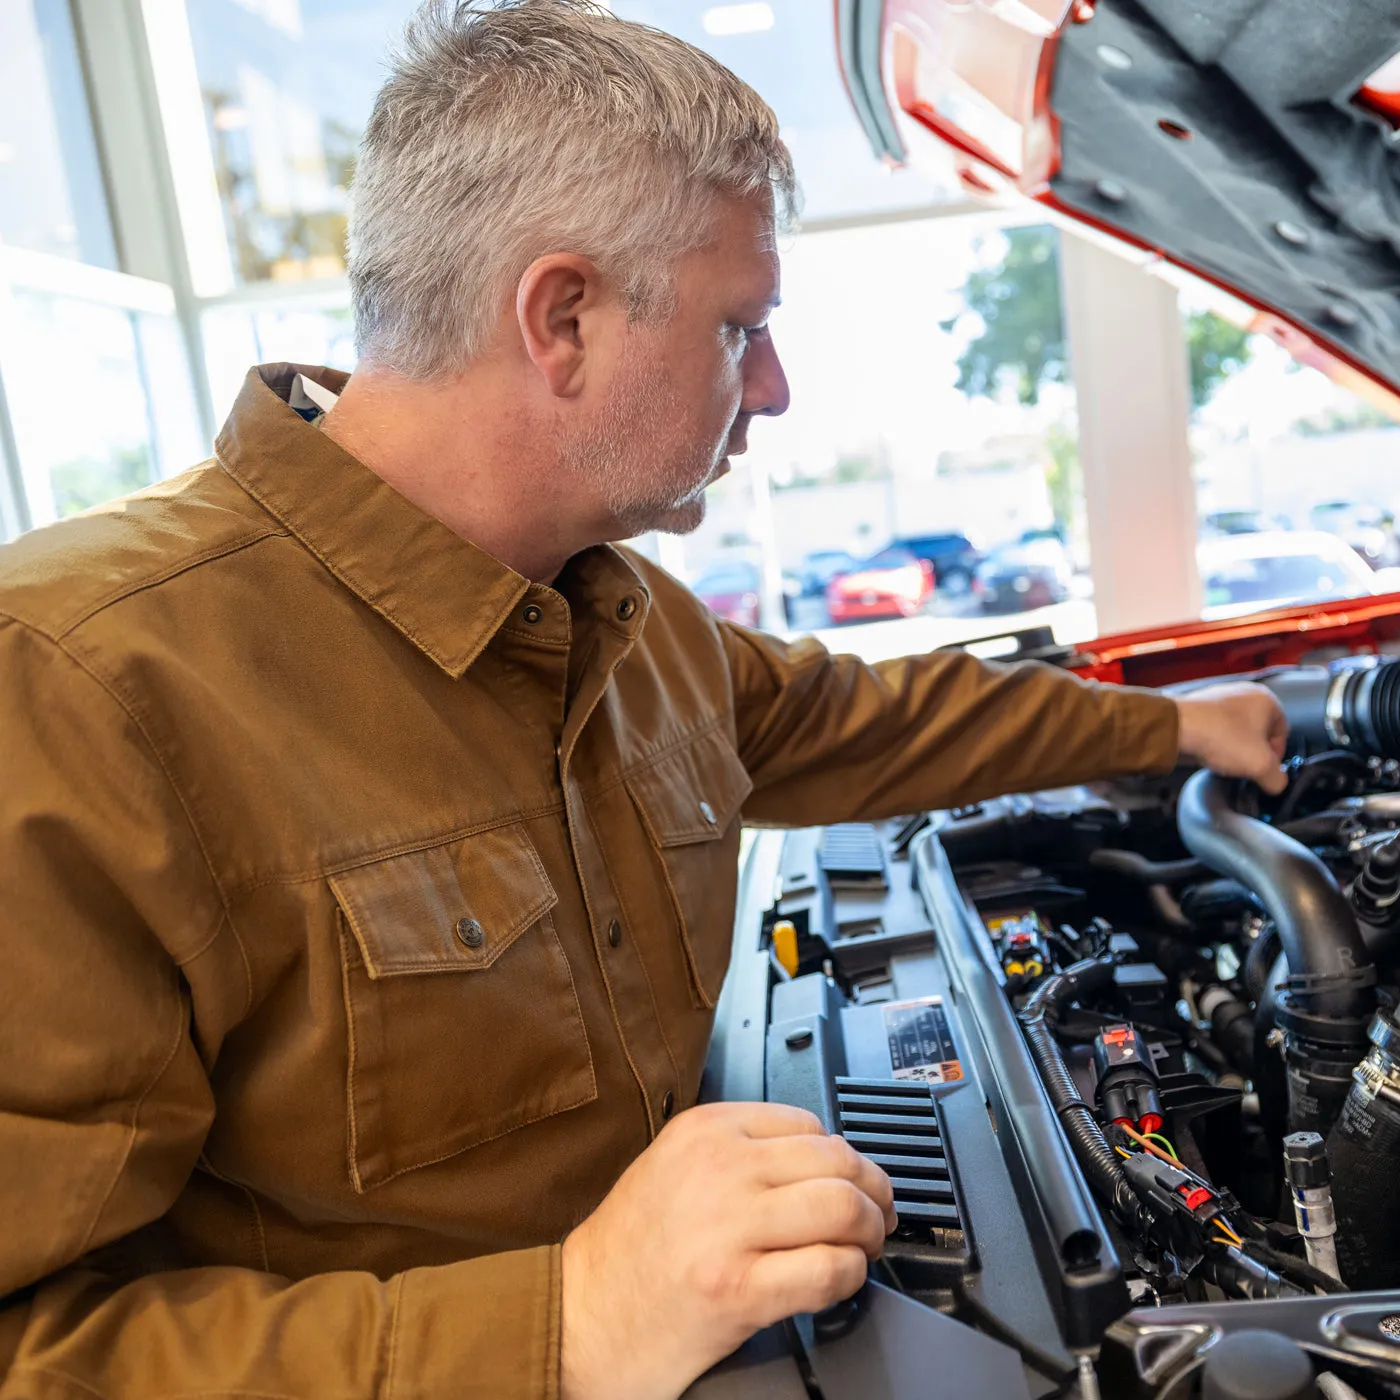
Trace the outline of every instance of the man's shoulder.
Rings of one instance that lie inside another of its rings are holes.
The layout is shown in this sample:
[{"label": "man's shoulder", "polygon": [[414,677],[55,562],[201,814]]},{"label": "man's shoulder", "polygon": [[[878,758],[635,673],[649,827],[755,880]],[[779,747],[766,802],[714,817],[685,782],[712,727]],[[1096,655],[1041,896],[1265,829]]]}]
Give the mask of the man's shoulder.
[{"label": "man's shoulder", "polygon": [[56,639],[106,608],[268,536],[286,532],[212,460],[185,473],[54,524],[35,529],[0,548],[0,613]]}]

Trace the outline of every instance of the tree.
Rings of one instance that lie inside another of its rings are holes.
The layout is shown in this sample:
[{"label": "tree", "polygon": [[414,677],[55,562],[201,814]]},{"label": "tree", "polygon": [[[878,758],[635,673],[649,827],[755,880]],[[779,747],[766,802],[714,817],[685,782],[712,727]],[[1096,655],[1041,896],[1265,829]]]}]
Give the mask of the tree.
[{"label": "tree", "polygon": [[[1035,405],[1046,385],[1066,383],[1069,371],[1058,267],[1056,230],[1046,225],[1006,230],[1006,251],[999,263],[973,272],[965,285],[965,313],[940,324],[945,331],[957,331],[965,318],[981,325],[959,355],[957,387],[968,395],[996,398],[1010,386],[1021,404]],[[1191,312],[1185,320],[1192,408],[1201,408],[1221,383],[1247,363],[1252,353],[1247,333],[1209,312]]]},{"label": "tree", "polygon": [[[1045,226],[1011,229],[1006,232],[1006,253],[997,265],[976,270],[969,276],[965,289],[966,312],[981,321],[982,329],[969,340],[959,358],[957,387],[970,396],[997,398],[1009,380],[1021,404],[1034,405],[1046,383],[1064,383],[1067,372],[1055,230]],[[944,331],[955,331],[963,315],[941,323]]]},{"label": "tree", "polygon": [[1203,406],[1222,383],[1246,364],[1252,354],[1248,333],[1210,312],[1189,312],[1185,322],[1192,407],[1198,409]]}]

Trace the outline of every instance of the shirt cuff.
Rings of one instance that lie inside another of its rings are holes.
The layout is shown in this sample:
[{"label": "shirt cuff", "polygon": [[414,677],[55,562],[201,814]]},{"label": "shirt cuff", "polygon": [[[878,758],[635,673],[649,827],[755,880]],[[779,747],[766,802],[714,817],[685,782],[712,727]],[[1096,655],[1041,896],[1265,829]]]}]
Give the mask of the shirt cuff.
[{"label": "shirt cuff", "polygon": [[1179,755],[1179,709],[1174,699],[1151,689],[1124,687],[1111,690],[1114,705],[1112,772],[1127,774],[1165,775],[1175,769]]},{"label": "shirt cuff", "polygon": [[389,1357],[384,1400],[520,1400],[558,1400],[561,1323],[561,1246],[555,1245],[483,1257],[443,1266],[410,1270],[401,1275],[401,1287]]}]

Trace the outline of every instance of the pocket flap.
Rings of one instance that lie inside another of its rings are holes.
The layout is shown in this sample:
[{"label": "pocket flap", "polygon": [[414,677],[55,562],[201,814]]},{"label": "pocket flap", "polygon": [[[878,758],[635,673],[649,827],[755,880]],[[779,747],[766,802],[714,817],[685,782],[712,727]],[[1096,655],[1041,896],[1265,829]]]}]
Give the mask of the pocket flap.
[{"label": "pocket flap", "polygon": [[654,842],[662,848],[718,839],[728,830],[754,785],[725,734],[715,729],[688,744],[678,746],[660,759],[628,775],[625,781]]},{"label": "pocket flap", "polygon": [[557,901],[557,895],[526,833],[518,825],[481,832],[457,842],[377,860],[330,876],[328,880],[360,949],[368,976],[376,978],[408,974],[471,970],[489,967],[524,930],[541,918]]}]

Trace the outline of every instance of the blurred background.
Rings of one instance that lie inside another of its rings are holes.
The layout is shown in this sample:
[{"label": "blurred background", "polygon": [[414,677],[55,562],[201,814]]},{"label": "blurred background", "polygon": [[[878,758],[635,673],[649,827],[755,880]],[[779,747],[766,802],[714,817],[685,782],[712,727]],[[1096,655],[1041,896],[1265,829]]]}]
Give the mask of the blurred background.
[{"label": "blurred background", "polygon": [[[1389,591],[1397,575],[1400,428],[1375,409],[1246,329],[1252,313],[1211,288],[1177,275],[1167,320],[1134,330],[1146,382],[1160,353],[1186,358],[1189,393],[1160,411],[1187,419],[1199,539],[1197,580],[1163,582],[1158,616],[1118,616],[1103,587],[1096,603],[1079,423],[1114,411],[1123,364],[1111,376],[1071,344],[1132,315],[1095,277],[1103,251],[1045,224],[1039,209],[972,205],[951,172],[886,170],[872,157],[837,70],[831,14],[823,0],[717,4],[696,0],[614,0],[617,13],[668,29],[709,51],[751,83],[777,111],[806,195],[803,228],[784,251],[784,303],[772,326],[793,389],[790,413],[753,429],[748,455],[712,490],[708,518],[696,535],[636,542],[728,618],[777,632],[818,631],[831,646],[873,658],[1035,627],[1069,643],[1118,626],[1183,620],[1183,602],[1208,619],[1281,603]],[[8,538],[179,472],[204,458],[249,364],[282,359],[353,368],[343,237],[357,141],[410,0],[1,0],[0,32],[0,529]],[[1154,529],[1127,489],[1114,496],[1124,532]],[[1143,461],[1114,463],[1124,484],[1150,468],[1152,424],[1144,423]]]}]

